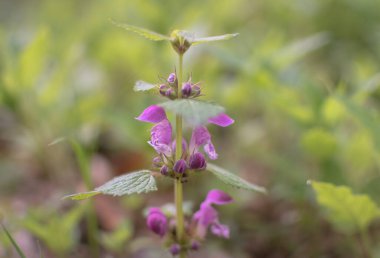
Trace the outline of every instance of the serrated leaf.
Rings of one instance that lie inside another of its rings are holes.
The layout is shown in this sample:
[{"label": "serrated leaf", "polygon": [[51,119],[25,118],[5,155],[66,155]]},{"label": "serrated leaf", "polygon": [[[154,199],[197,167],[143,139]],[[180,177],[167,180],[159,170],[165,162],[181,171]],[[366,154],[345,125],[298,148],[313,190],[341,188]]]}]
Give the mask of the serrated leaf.
[{"label": "serrated leaf", "polygon": [[136,193],[139,194],[144,192],[148,192],[157,190],[156,183],[154,178],[149,170],[144,170],[130,173],[114,178],[108,182],[101,186],[94,189],[94,191],[86,192],[66,196],[63,198],[70,198],[73,200],[83,200],[89,198],[98,194],[104,194],[116,196],[128,195]]},{"label": "serrated leaf", "polygon": [[242,178],[220,167],[213,164],[208,163],[207,166],[207,170],[213,174],[223,182],[234,187],[252,191],[258,191],[256,192],[266,193],[266,189],[265,188],[249,182]]},{"label": "serrated leaf", "polygon": [[165,102],[159,105],[167,110],[172,112],[176,114],[182,115],[185,120],[190,124],[194,125],[198,125],[205,124],[209,118],[216,116],[225,111],[223,107],[213,103],[195,100],[189,99],[180,99],[182,100],[177,100]]},{"label": "serrated leaf", "polygon": [[151,84],[147,82],[139,80],[139,81],[136,82],[134,86],[134,90],[137,91],[145,91],[150,90],[156,87],[155,86],[154,84]]},{"label": "serrated leaf", "polygon": [[153,191],[157,190],[156,183],[154,178],[149,170],[143,170],[136,172],[130,173],[113,179],[105,184],[95,189],[95,191],[99,191],[104,194],[107,194],[116,196],[129,195],[135,193],[139,194],[145,192]]},{"label": "serrated leaf", "polygon": [[195,38],[192,42],[193,45],[204,43],[206,43],[216,41],[226,40],[230,39],[239,35],[238,33],[233,33],[235,34],[226,34],[217,36],[213,36],[201,38]]},{"label": "serrated leaf", "polygon": [[379,209],[376,205],[367,195],[361,194],[353,194],[350,188],[343,186],[336,186],[332,184],[312,181],[311,184],[316,193],[317,200],[318,204],[325,208],[328,212],[328,219],[340,230],[350,233],[361,230],[365,230],[373,219],[380,217],[380,213]]},{"label": "serrated leaf", "polygon": [[150,30],[127,24],[121,23],[111,20],[112,23],[117,26],[123,28],[127,30],[135,33],[150,40],[155,41],[164,41],[162,40],[170,41],[170,39],[169,37]]}]

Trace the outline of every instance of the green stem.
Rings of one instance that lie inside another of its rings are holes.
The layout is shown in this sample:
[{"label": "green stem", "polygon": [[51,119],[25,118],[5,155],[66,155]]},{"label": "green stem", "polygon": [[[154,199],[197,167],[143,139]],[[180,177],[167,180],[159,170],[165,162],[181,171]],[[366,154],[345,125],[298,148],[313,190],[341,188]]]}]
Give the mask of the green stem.
[{"label": "green stem", "polygon": [[[177,239],[181,246],[184,242],[184,226],[183,203],[183,186],[180,178],[176,178],[174,188],[176,211],[176,227]],[[176,148],[175,159],[177,160],[181,159],[182,151],[182,115],[176,115]],[[178,76],[177,97],[178,99],[182,98],[182,85],[183,63],[183,55],[179,53],[179,67]],[[181,250],[180,258],[185,258],[187,253]]]}]

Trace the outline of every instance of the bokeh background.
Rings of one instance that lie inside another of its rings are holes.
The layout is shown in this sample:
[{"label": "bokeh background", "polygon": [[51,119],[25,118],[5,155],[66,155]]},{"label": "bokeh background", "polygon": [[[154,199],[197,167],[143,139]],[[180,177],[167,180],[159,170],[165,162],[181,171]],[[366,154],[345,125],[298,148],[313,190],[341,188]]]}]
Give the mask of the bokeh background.
[{"label": "bokeh background", "polygon": [[[146,229],[143,213],[145,207],[161,205],[172,201],[172,184],[165,180],[159,181],[159,192],[122,198],[96,197],[94,210],[85,202],[62,200],[62,196],[85,189],[86,180],[98,185],[115,176],[130,171],[150,167],[154,151],[148,146],[149,126],[134,119],[147,105],[164,100],[152,94],[133,93],[134,82],[140,79],[156,83],[175,69],[177,58],[169,44],[164,42],[151,42],[112,25],[109,19],[141,26],[167,35],[174,29],[185,29],[201,36],[238,32],[240,36],[228,41],[192,47],[185,57],[185,73],[202,82],[206,99],[211,99],[225,106],[237,123],[227,128],[210,127],[219,156],[217,163],[251,181],[267,187],[269,195],[262,195],[238,190],[225,186],[206,173],[185,186],[185,198],[192,201],[195,210],[210,188],[218,188],[230,193],[235,200],[233,204],[220,208],[221,221],[231,226],[231,240],[211,238],[206,245],[191,257],[233,257],[278,258],[295,257],[362,257],[360,246],[353,235],[347,235],[333,227],[315,201],[314,191],[305,183],[310,179],[350,186],[354,192],[367,194],[378,204],[380,193],[380,73],[380,1],[328,0],[263,1],[255,0],[130,1],[124,0],[102,1],[1,0],[0,5],[0,209],[4,222],[28,257],[89,257],[94,258],[94,248],[103,257],[169,257],[168,253],[160,250],[160,240]],[[380,222],[376,221],[370,225],[369,236],[372,250],[379,256]],[[0,237],[0,257],[17,257],[2,231]],[[98,248],[87,235],[86,217],[96,218],[99,225],[94,232]],[[85,178],[83,171],[91,171],[91,180]]]}]

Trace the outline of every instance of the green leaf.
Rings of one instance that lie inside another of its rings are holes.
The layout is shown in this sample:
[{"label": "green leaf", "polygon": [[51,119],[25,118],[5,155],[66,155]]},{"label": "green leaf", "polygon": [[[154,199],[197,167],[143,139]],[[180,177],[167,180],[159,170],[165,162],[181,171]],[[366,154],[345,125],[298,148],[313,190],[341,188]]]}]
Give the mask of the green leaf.
[{"label": "green leaf", "polygon": [[129,195],[135,193],[139,194],[145,192],[153,191],[157,190],[156,184],[154,178],[149,170],[143,170],[136,172],[130,173],[113,179],[105,184],[95,189],[97,191],[107,194],[116,196]]},{"label": "green leaf", "polygon": [[63,198],[70,198],[73,200],[83,200],[101,193],[104,194],[116,196],[128,195],[136,193],[138,194],[157,190],[156,183],[154,178],[149,170],[144,170],[130,173],[115,178],[101,186],[96,188],[94,191],[86,192],[66,196]]},{"label": "green leaf", "polygon": [[151,84],[144,81],[139,80],[139,81],[136,82],[134,86],[134,90],[137,91],[145,91],[150,90],[156,87],[154,84]]},{"label": "green leaf", "polygon": [[132,222],[126,221],[125,222],[118,226],[115,230],[111,232],[103,233],[100,235],[100,239],[102,243],[106,248],[115,252],[119,252],[123,250],[123,247],[125,247],[127,241],[131,239],[133,232],[133,227],[131,223]]},{"label": "green leaf", "polygon": [[135,33],[150,40],[155,41],[164,41],[162,40],[170,41],[170,39],[169,37],[146,29],[131,25],[127,24],[120,23],[115,21],[111,20],[112,23],[117,26],[123,28],[127,30]]},{"label": "green leaf", "polygon": [[239,35],[238,33],[233,33],[235,34],[226,34],[217,36],[213,36],[201,38],[195,38],[192,42],[193,45],[204,43],[206,43],[216,41],[227,40],[235,37]]},{"label": "green leaf", "polygon": [[223,107],[213,103],[195,100],[189,99],[180,99],[182,100],[177,100],[165,102],[159,105],[167,110],[172,112],[176,114],[182,115],[185,120],[189,123],[193,125],[198,125],[205,124],[209,118],[216,116],[225,111]]},{"label": "green leaf", "polygon": [[375,111],[362,106],[361,106],[351,99],[347,98],[343,96],[338,96],[337,99],[341,101],[341,102],[347,110],[349,114],[353,116],[360,124],[362,124],[365,129],[369,132],[372,137],[376,147],[377,151],[380,151],[380,119],[376,116],[376,112]]},{"label": "green leaf", "polygon": [[361,231],[365,230],[373,219],[380,216],[380,210],[376,205],[367,195],[361,194],[353,194],[350,188],[343,186],[336,186],[332,184],[312,181],[311,184],[317,195],[317,202],[328,211],[328,219],[339,229],[348,233],[352,233],[360,230]]},{"label": "green leaf", "polygon": [[213,164],[208,163],[207,166],[207,170],[209,171],[226,184],[230,185],[234,187],[252,191],[258,191],[256,192],[266,193],[266,189],[263,187],[254,184],[249,182],[230,172],[220,167]]},{"label": "green leaf", "polygon": [[75,194],[65,196],[64,199],[68,198],[74,200],[82,200],[87,199],[96,195],[101,194],[101,192],[97,191],[89,191],[91,192],[86,192]]},{"label": "green leaf", "polygon": [[0,224],[4,231],[7,237],[12,244],[13,246],[16,250],[18,254],[21,258],[26,258],[26,257],[23,252],[14,239],[10,233],[5,226],[1,223]]}]

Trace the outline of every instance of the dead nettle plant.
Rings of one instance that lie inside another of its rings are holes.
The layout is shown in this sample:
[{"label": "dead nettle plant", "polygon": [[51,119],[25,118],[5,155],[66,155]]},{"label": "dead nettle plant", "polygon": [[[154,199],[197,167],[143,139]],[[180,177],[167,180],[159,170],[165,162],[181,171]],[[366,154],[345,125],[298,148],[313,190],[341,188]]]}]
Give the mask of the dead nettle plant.
[{"label": "dead nettle plant", "polygon": [[[168,41],[178,55],[178,65],[175,72],[171,73],[163,83],[153,84],[142,81],[136,82],[134,89],[138,91],[153,91],[168,99],[168,101],[147,107],[136,119],[140,121],[152,124],[150,139],[149,143],[158,154],[152,159],[152,169],[132,172],[115,178],[91,191],[66,196],[74,200],[82,200],[100,194],[119,196],[144,193],[157,190],[156,183],[156,177],[163,177],[173,181],[174,185],[174,192],[175,208],[172,213],[161,207],[151,207],[147,209],[146,220],[148,228],[162,238],[165,246],[173,256],[186,257],[189,252],[199,249],[206,237],[208,231],[217,236],[229,239],[230,234],[228,225],[221,224],[215,206],[228,204],[233,201],[230,195],[220,190],[214,189],[209,192],[197,211],[192,215],[185,217],[184,212],[183,190],[184,184],[199,174],[209,172],[228,185],[247,190],[265,193],[264,188],[251,183],[216,165],[208,162],[208,160],[216,160],[218,155],[211,140],[211,136],[206,126],[209,124],[226,127],[234,123],[234,120],[225,113],[225,109],[219,105],[198,99],[202,96],[202,86],[199,82],[193,83],[191,77],[184,81],[183,72],[183,61],[185,53],[193,46],[198,44],[231,39],[239,34],[230,34],[201,38],[197,38],[191,33],[181,30],[175,30],[168,36],[130,25],[112,22],[116,25],[153,41]],[[183,123],[187,124],[192,130],[190,139],[184,139],[183,134]],[[175,114],[175,123],[169,121],[166,112],[171,112]]]}]

